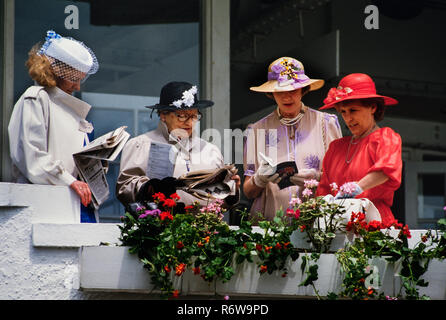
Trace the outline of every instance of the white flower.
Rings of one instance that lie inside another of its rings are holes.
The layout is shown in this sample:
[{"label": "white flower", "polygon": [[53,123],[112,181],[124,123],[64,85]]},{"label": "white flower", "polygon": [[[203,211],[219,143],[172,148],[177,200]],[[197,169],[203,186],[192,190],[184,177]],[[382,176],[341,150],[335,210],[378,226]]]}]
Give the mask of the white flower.
[{"label": "white flower", "polygon": [[177,100],[172,103],[175,107],[180,108],[181,108],[181,107],[183,103],[183,101],[181,100]]},{"label": "white flower", "polygon": [[173,104],[170,105],[173,105],[177,107],[177,108],[181,108],[183,104],[188,107],[190,107],[194,104],[195,100],[194,96],[197,92],[197,87],[195,86],[194,85],[191,89],[187,90],[182,93],[182,99],[177,100],[171,103]]}]

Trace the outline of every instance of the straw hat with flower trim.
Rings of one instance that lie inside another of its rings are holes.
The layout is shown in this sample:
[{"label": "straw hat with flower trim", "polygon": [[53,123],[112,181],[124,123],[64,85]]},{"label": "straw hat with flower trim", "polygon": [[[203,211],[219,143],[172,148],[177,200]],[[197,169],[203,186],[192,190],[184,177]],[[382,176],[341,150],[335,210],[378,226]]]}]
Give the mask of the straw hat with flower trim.
[{"label": "straw hat with flower trim", "polygon": [[254,91],[267,93],[291,91],[308,86],[310,86],[310,91],[317,90],[321,88],[324,84],[324,80],[320,79],[310,79],[305,73],[303,64],[299,61],[290,57],[281,57],[271,63],[268,68],[268,81],[257,87],[251,87],[250,90]]}]

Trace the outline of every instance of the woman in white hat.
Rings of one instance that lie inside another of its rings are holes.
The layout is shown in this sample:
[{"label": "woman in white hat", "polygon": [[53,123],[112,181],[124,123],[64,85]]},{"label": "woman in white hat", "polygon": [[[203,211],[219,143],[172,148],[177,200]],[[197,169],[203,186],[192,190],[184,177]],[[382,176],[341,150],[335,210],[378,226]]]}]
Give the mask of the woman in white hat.
[{"label": "woman in white hat", "polygon": [[[301,100],[304,95],[310,91],[320,89],[325,81],[318,79],[311,79],[305,75],[302,63],[294,58],[286,57],[281,57],[270,64],[268,70],[268,81],[259,87],[250,87],[252,91],[265,93],[276,102],[277,108],[270,114],[253,124],[248,126],[244,154],[244,170],[245,180],[243,186],[244,194],[250,199],[254,199],[250,212],[253,216],[260,212],[267,219],[272,220],[280,208],[285,212],[292,198],[300,196],[303,189],[304,180],[320,180],[322,160],[331,141],[341,137],[342,135],[337,116],[317,111],[306,106]],[[260,153],[271,158],[275,164],[290,161],[295,161],[298,172],[290,177],[291,186],[281,189],[278,185],[280,178],[277,172],[263,161]]]},{"label": "woman in white hat", "polygon": [[[196,201],[203,205],[207,205],[210,200],[202,200],[181,190],[176,191],[177,183],[176,178],[189,172],[207,169],[216,169],[224,166],[224,160],[220,150],[214,145],[198,137],[195,124],[201,119],[200,109],[211,107],[214,103],[208,100],[199,100],[197,87],[187,82],[174,81],[166,84],[161,90],[159,103],[146,107],[158,112],[160,119],[157,129],[145,133],[129,140],[122,151],[119,176],[117,181],[116,190],[117,197],[125,207],[133,202],[146,201],[151,201],[154,194],[160,192],[168,196],[177,191],[184,205],[191,205]],[[149,162],[152,161],[149,157],[152,142],[160,143],[171,148],[176,156],[172,159],[173,169],[172,175],[159,179],[149,169]],[[240,177],[234,173],[231,178],[235,183],[236,195],[225,197],[225,206],[229,207],[238,203],[239,195]]]},{"label": "woman in white hat", "polygon": [[77,152],[89,142],[89,135],[93,130],[93,126],[85,119],[92,106],[71,95],[80,89],[80,83],[85,80],[88,75],[96,73],[98,69],[98,62],[93,52],[81,42],[71,38],[61,36],[52,31],[48,31],[44,44],[38,43],[30,50],[26,64],[30,76],[37,84],[28,88],[19,99],[14,107],[8,128],[10,144],[10,150],[13,166],[13,176],[14,182],[70,186],[80,198],[82,204],[81,217],[81,222],[98,222],[97,212],[87,207],[91,201],[91,192],[87,184],[78,180],[78,174],[73,159],[72,154]]}]

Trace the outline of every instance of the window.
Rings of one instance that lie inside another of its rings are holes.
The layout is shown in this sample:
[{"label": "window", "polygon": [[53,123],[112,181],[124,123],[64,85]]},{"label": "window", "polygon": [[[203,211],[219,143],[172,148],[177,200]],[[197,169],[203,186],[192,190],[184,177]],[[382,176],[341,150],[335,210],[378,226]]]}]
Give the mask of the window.
[{"label": "window", "polygon": [[[132,137],[156,127],[158,118],[155,114],[150,120],[148,109],[143,107],[157,102],[161,87],[169,81],[187,81],[199,85],[200,66],[199,7],[199,0],[185,2],[168,0],[157,2],[137,0],[129,2],[112,0],[106,1],[99,0],[91,1],[21,0],[15,0],[15,62],[14,97],[16,101],[29,85],[33,84],[24,65],[29,50],[36,43],[43,40],[47,30],[53,30],[62,35],[72,37],[83,42],[94,51],[100,64],[98,73],[90,76],[82,86],[78,96],[94,106],[86,119],[94,123],[96,137],[125,124]],[[119,157],[116,162],[111,163],[107,177],[110,187],[110,198],[100,210],[101,222],[117,222],[122,214],[122,207],[115,197],[115,183],[119,170]],[[66,29],[65,21],[69,13],[65,13],[65,8],[70,5],[75,6],[79,13],[79,29]]]}]

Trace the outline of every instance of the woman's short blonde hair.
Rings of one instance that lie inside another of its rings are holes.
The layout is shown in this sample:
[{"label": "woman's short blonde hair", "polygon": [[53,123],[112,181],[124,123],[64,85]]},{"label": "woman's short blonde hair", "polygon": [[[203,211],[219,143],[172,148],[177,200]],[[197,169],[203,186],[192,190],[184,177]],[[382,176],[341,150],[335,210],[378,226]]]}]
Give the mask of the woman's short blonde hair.
[{"label": "woman's short blonde hair", "polygon": [[38,52],[41,47],[41,43],[36,43],[31,49],[28,54],[28,58],[25,64],[28,70],[30,77],[40,85],[47,87],[55,87],[57,84],[57,78],[52,69],[50,62],[45,55],[39,55]]}]

